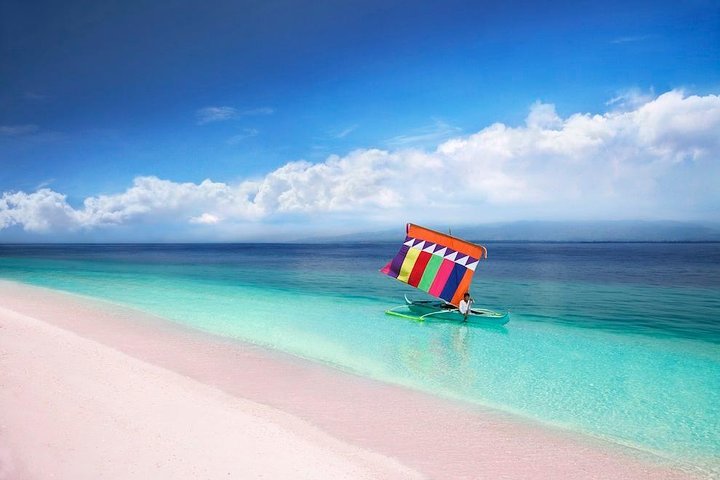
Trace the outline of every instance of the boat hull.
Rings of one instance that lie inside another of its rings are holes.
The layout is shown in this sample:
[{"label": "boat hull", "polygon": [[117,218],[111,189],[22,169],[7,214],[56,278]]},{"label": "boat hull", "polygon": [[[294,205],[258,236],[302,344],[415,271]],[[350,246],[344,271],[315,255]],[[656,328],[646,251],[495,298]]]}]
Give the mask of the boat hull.
[{"label": "boat hull", "polygon": [[506,325],[509,321],[509,312],[499,312],[486,309],[477,308],[473,308],[467,318],[454,307],[445,303],[436,301],[411,301],[406,299],[408,304],[400,307],[396,307],[387,311],[387,314],[409,318],[421,321],[442,321],[462,323],[467,323],[479,325]]}]

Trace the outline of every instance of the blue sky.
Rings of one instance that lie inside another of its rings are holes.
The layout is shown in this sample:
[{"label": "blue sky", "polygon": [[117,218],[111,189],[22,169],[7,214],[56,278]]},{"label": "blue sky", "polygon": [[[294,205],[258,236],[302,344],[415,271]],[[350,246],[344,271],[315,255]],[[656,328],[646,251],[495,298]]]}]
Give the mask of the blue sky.
[{"label": "blue sky", "polygon": [[[413,150],[432,152],[447,140],[467,138],[498,122],[509,127],[524,125],[533,105],[551,105],[562,122],[577,113],[598,114],[634,110],[670,91],[701,98],[714,120],[714,98],[720,91],[720,5],[716,2],[461,2],[282,2],[201,1],[157,2],[27,2],[7,0],[0,7],[0,192],[32,193],[44,188],[62,195],[70,208],[81,209],[85,198],[126,193],[136,179],[148,177],[196,185],[207,179],[231,186],[258,180],[298,159],[321,165],[333,154],[344,160],[353,152],[377,149],[394,154]],[[188,213],[187,219],[216,218],[217,222],[193,222],[174,226],[183,233],[228,221],[233,224],[217,238],[239,238],[238,229],[304,221],[319,214],[340,225],[359,217],[368,225],[381,221],[402,223],[415,213],[408,207],[382,219],[372,211],[385,205],[359,197],[358,203],[266,207],[253,214],[209,211]],[[613,218],[612,212],[590,208],[585,212],[536,212],[531,199],[511,205],[493,203],[491,192],[478,190],[477,195],[438,206],[434,219],[445,209],[499,207],[508,219],[563,218]],[[174,223],[152,213],[95,223],[89,230],[133,225],[125,234],[158,223]],[[712,192],[665,216],[717,220],[709,212],[716,197]],[[662,218],[667,210],[660,200],[644,207],[639,199],[635,218]],[[5,210],[15,209],[14,220],[5,220],[5,231],[27,232],[28,222],[19,220],[19,206],[7,204]],[[702,158],[693,178],[715,173],[714,164]],[[88,227],[51,220],[46,232]],[[711,157],[716,153],[704,139],[700,147]],[[215,230],[204,230],[196,235],[214,238]],[[590,204],[604,201],[597,195],[589,195]]]}]

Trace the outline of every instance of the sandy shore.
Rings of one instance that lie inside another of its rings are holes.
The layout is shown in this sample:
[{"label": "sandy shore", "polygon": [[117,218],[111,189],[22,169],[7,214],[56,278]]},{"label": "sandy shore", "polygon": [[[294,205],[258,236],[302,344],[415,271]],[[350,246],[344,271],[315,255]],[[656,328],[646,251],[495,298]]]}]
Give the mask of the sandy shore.
[{"label": "sandy shore", "polygon": [[10,479],[245,478],[416,478],[420,477],[396,462],[340,442],[292,416],[262,405],[226,394],[218,389],[136,359],[100,344],[27,316],[0,308],[2,371],[0,397],[2,428],[0,478]]},{"label": "sandy shore", "polygon": [[257,478],[468,478],[563,478],[586,479],[699,478],[650,456],[608,443],[517,420],[513,417],[356,376],[321,365],[238,342],[211,336],[126,308],[35,287],[0,281],[0,479]]}]

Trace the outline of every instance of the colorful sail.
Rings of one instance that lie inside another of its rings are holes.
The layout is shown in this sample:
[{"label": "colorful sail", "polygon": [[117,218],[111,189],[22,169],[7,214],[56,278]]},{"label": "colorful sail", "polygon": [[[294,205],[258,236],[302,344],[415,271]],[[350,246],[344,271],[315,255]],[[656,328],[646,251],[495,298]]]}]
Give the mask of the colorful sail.
[{"label": "colorful sail", "polygon": [[412,224],[408,224],[406,238],[398,253],[380,272],[457,306],[462,298],[463,294],[468,291],[475,270],[480,260],[487,257],[487,248],[442,233]]}]

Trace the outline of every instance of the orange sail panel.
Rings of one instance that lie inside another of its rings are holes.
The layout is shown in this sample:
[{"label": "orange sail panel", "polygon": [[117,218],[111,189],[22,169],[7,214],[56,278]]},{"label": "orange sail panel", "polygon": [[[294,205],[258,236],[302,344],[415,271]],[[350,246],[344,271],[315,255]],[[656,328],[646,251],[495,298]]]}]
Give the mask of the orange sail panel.
[{"label": "orange sail panel", "polygon": [[408,224],[406,237],[397,255],[383,268],[381,272],[402,282],[425,291],[454,305],[458,305],[464,293],[468,291],[473,275],[480,260],[487,257],[487,248],[436,231],[412,224]]}]

